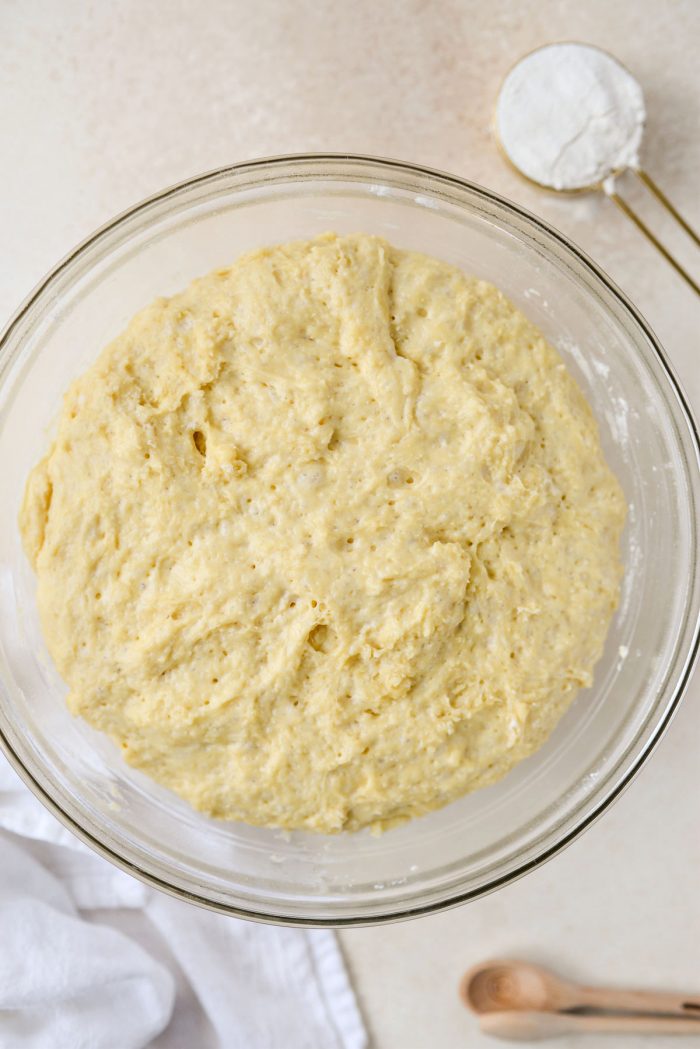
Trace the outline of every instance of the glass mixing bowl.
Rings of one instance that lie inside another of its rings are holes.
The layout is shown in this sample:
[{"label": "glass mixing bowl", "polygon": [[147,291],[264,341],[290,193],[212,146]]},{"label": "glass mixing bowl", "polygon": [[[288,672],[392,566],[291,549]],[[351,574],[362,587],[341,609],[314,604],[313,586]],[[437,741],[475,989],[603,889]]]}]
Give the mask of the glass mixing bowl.
[{"label": "glass mixing bowl", "polygon": [[[308,156],[257,161],[213,172],[162,192],[107,224],[58,265],[22,307],[4,335],[0,360],[0,456],[4,497],[0,502],[0,734],[5,752],[33,791],[81,839],[128,872],[175,895],[231,914],[272,921],[312,925],[368,924],[425,913],[478,897],[518,877],[556,853],[594,820],[630,781],[658,741],[678,704],[697,651],[700,592],[696,562],[699,505],[698,437],[683,394],[659,344],[637,311],[594,264],[555,230],[492,193],[453,177],[402,163],[350,156]],[[546,745],[497,784],[376,838],[366,832],[325,837],[212,821],[123,763],[115,745],[66,712],[65,688],[46,652],[36,612],[34,576],[22,553],[17,525],[18,509],[29,468],[45,453],[64,390],[143,304],[181,289],[195,276],[229,263],[245,250],[329,230],[379,233],[398,246],[434,255],[495,283],[544,330],[580,383],[595,410],[608,459],[624,487],[630,507],[622,548],[626,567],[622,597],[592,689],[583,690]]]}]

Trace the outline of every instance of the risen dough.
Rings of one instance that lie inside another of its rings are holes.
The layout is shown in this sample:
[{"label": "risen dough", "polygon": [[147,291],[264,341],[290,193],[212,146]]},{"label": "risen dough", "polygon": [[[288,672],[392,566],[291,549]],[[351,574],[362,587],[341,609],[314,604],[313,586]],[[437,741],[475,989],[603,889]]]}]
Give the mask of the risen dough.
[{"label": "risen dough", "polygon": [[544,337],[496,289],[433,259],[395,249],[376,237],[328,235],[253,253],[143,310],[67,393],[56,442],[29,479],[21,520],[24,542],[37,571],[39,604],[48,647],[70,689],[69,708],[118,741],[127,760],[211,815],[266,825],[333,832],[414,817],[495,780],[543,743],[578,688],[589,684],[617,599],[621,571],[617,546],[625,512],[621,490],[603,459],[594,419],[576,384]]}]

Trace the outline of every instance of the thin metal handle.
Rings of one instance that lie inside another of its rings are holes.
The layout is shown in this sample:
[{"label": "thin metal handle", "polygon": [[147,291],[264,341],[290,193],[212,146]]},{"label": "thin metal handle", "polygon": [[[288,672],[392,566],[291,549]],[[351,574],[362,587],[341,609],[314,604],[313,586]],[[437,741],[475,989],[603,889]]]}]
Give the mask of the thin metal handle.
[{"label": "thin metal handle", "polygon": [[700,247],[700,237],[683,216],[679,212],[648,173],[641,169],[634,168],[633,171],[646,187],[679,224],[690,238]]},{"label": "thin metal handle", "polygon": [[[608,196],[617,206],[635,225],[694,291],[700,296],[700,286],[662,244],[649,228],[624,199],[615,190],[606,190]],[[697,236],[648,176],[642,177],[643,173],[639,171],[637,173],[660,201],[680,223],[683,228],[699,243]]]}]

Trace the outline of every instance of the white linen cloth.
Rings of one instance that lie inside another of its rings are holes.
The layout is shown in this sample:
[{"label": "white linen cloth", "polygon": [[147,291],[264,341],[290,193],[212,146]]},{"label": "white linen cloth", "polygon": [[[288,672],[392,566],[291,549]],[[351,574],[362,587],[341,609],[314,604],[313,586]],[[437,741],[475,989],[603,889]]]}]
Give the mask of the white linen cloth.
[{"label": "white linen cloth", "polygon": [[[367,1038],[334,933],[324,930],[306,931],[259,925],[207,912],[142,885],[86,848],[35,799],[0,753],[0,1046],[4,1049],[135,1049],[152,1045],[168,1049],[193,1049],[191,1026],[170,1023],[185,984],[188,999],[202,1010],[210,1044],[226,1049],[365,1049]],[[131,921],[150,926],[145,942],[164,941],[169,961],[162,962],[114,925],[127,908]],[[90,914],[110,910],[109,924]]]}]

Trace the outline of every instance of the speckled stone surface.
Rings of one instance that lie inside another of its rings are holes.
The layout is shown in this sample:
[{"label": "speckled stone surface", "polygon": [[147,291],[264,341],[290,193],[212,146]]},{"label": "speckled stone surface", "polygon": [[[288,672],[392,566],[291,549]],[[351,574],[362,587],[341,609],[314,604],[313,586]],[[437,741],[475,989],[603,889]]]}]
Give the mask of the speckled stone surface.
[{"label": "speckled stone surface", "polygon": [[[4,256],[0,311],[6,317],[48,268],[97,225],[149,193],[197,172],[239,160],[281,152],[327,150],[379,153],[451,170],[514,199],[567,233],[597,260],[635,301],[658,333],[700,412],[700,372],[697,341],[700,303],[610,203],[596,197],[557,199],[524,184],[501,161],[490,135],[490,115],[499,82],[517,56],[545,42],[575,38],[606,47],[629,67],[645,86],[649,116],[643,159],[647,168],[684,211],[699,225],[700,115],[697,57],[700,40],[700,7],[695,0],[589,1],[451,0],[336,0],[116,0],[112,3],[58,0],[5,0],[0,7],[3,59],[0,69],[0,230]],[[341,937],[376,1049],[472,1049],[497,1043],[482,1037],[456,998],[456,983],[463,968],[488,955],[520,955],[551,963],[574,978],[698,990],[700,826],[700,682],[697,678],[668,734],[633,786],[605,817],[563,854],[527,878],[485,900],[439,916],[385,928],[346,932]],[[700,276],[700,257],[632,183],[625,189]],[[600,1049],[649,1047],[649,1040],[599,1039]],[[158,1046],[180,1049],[175,1033],[158,1039]],[[654,1038],[654,1049],[670,1049],[676,1040]],[[574,1046],[574,1039],[549,1042],[556,1049]],[[193,1030],[181,1016],[179,1031]]]}]

